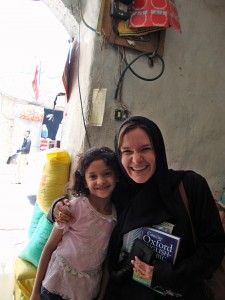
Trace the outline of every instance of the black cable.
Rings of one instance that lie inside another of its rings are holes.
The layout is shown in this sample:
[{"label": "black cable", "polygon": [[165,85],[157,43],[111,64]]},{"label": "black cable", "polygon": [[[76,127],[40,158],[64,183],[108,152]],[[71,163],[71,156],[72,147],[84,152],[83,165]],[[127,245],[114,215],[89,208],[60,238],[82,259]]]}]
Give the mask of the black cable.
[{"label": "black cable", "polygon": [[[163,58],[157,53],[155,52],[144,52],[139,55],[132,61],[128,64],[127,65],[123,71],[121,75],[117,84],[117,86],[115,94],[114,99],[117,99],[119,88],[123,78],[127,70],[130,69],[133,74],[139,78],[146,81],[153,81],[157,79],[163,74],[165,66]],[[162,64],[162,68],[160,73],[156,76],[152,78],[147,79],[147,78],[142,77],[132,70],[130,67],[133,63],[137,61],[140,57],[144,56],[145,55],[149,56],[149,59],[152,61],[154,57],[158,57],[160,60]]]},{"label": "black cable", "polygon": [[79,68],[80,64],[80,26],[79,24],[78,29],[79,44],[78,57],[78,86],[80,102],[82,115],[84,127],[85,129],[87,139],[89,147],[90,148],[91,148],[91,144],[90,143],[88,134],[86,125],[84,115],[82,100],[81,94],[80,83],[80,78],[79,74],[80,72]]},{"label": "black cable", "polygon": [[[165,64],[163,59],[162,56],[157,53],[159,48],[160,43],[161,31],[158,31],[157,38],[157,43],[156,50],[153,52],[145,52],[139,55],[139,56],[129,63],[127,62],[126,55],[125,56],[124,60],[126,64],[126,67],[122,73],[117,84],[117,88],[115,94],[114,99],[117,99],[119,89],[121,88],[121,83],[124,76],[128,68],[132,73],[132,74],[139,78],[140,79],[146,81],[153,81],[159,78],[160,78],[163,73],[165,68]],[[142,56],[145,55],[149,56],[149,62],[151,67],[153,67],[154,63],[154,58],[159,58],[161,62],[162,66],[160,73],[156,76],[152,78],[146,78],[136,73],[131,67],[132,64]]]},{"label": "black cable", "polygon": [[153,51],[152,55],[149,55],[149,63],[150,63],[152,67],[153,65],[153,60],[155,57],[160,59],[162,66],[160,73],[156,76],[152,78],[146,78],[139,75],[131,68],[129,62],[128,64],[127,60],[125,56],[125,62],[131,72],[137,77],[142,80],[147,81],[153,81],[159,78],[163,73],[165,68],[165,64],[163,59],[158,53],[154,53]]}]

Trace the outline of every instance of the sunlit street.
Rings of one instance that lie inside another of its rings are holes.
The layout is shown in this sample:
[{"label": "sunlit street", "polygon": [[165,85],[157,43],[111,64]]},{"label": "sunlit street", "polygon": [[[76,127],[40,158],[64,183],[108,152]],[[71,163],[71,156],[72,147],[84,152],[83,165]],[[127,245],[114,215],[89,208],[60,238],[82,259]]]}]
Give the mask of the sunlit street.
[{"label": "sunlit street", "polygon": [[[0,242],[1,246],[0,251],[0,299],[10,299],[13,292],[13,263],[15,258],[26,242],[28,238],[28,232],[34,208],[35,195],[37,188],[37,173],[34,169],[31,173],[32,164],[27,167],[24,180],[22,184],[16,184],[14,183],[16,165],[14,164],[8,165],[6,164],[1,166],[0,171],[1,192],[0,201]],[[3,296],[7,298],[2,298]]]}]

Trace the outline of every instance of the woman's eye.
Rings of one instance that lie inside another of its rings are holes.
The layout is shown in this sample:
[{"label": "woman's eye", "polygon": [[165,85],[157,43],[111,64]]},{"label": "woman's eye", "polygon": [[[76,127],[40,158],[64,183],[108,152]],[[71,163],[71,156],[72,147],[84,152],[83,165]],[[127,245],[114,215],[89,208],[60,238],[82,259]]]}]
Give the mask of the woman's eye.
[{"label": "woman's eye", "polygon": [[122,155],[129,155],[133,152],[130,150],[124,150],[120,153],[122,153]]},{"label": "woman's eye", "polygon": [[150,147],[146,147],[141,150],[145,152],[148,151],[152,151],[153,149],[153,148],[149,146]]}]

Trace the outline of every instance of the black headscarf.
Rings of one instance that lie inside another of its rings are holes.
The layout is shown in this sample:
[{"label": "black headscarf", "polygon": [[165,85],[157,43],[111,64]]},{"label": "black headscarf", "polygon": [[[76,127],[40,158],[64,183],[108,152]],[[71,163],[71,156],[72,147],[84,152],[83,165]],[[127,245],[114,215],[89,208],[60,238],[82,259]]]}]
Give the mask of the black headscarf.
[{"label": "black headscarf", "polygon": [[[164,142],[163,139],[161,132],[157,125],[152,121],[144,117],[138,116],[133,116],[135,117],[131,117],[124,122],[120,127],[116,134],[114,142],[115,150],[120,166],[125,176],[129,177],[126,173],[126,172],[121,162],[120,151],[118,147],[118,140],[121,129],[127,124],[130,123],[143,124],[148,130],[150,135],[151,141],[153,144],[156,156],[157,162],[157,168],[156,173],[157,173],[162,177],[166,177],[168,173],[168,168],[166,155]],[[133,182],[132,178],[130,181]]]},{"label": "black headscarf", "polygon": [[[172,194],[175,188],[181,180],[185,172],[181,171],[173,171],[168,169],[165,147],[161,132],[157,125],[152,121],[144,117],[138,116],[133,116],[126,120],[120,127],[115,137],[115,151],[122,171],[127,181],[126,191],[122,192],[118,200],[123,202],[124,204],[122,212],[119,216],[117,224],[112,235],[109,247],[109,260],[114,265],[118,261],[118,257],[122,244],[122,238],[124,234],[136,228],[155,225],[165,221],[173,222],[173,207],[172,203],[173,199]],[[132,122],[139,124],[143,124],[148,130],[154,149],[156,157],[156,169],[155,173],[146,183],[142,184],[135,183],[128,175],[122,165],[120,152],[118,146],[118,138],[122,127],[126,124]]]}]

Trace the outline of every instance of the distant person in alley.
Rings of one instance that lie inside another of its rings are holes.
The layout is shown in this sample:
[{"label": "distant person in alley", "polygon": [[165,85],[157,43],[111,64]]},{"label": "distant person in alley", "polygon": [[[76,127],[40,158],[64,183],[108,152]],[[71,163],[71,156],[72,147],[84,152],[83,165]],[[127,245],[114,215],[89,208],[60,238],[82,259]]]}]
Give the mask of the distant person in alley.
[{"label": "distant person in alley", "polygon": [[31,146],[30,131],[31,130],[26,130],[24,134],[24,139],[21,147],[16,151],[19,155],[17,161],[16,181],[15,183],[17,184],[21,184],[22,179],[26,164],[27,164]]}]

